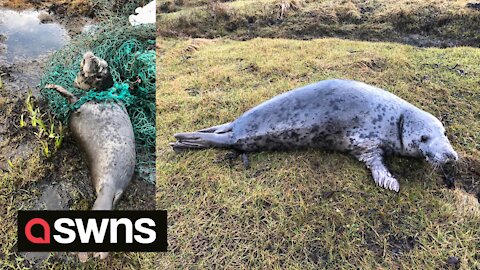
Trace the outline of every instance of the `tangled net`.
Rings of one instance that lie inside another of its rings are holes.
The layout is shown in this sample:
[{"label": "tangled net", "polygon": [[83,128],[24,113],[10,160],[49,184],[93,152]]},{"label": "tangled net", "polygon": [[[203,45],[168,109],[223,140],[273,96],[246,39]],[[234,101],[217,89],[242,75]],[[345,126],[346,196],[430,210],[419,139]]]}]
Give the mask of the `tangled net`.
[{"label": "tangled net", "polygon": [[[155,183],[155,73],[156,69],[155,56],[155,25],[129,26],[126,16],[111,13],[109,17],[103,9],[102,22],[88,31],[76,37],[67,45],[53,55],[50,60],[40,84],[42,95],[48,103],[49,108],[56,118],[67,124],[70,113],[89,100],[109,102],[122,102],[126,107],[133,125],[137,150],[137,161],[136,172],[142,178],[151,183]],[[86,91],[75,88],[73,84],[75,78],[80,69],[80,63],[86,51],[90,51],[107,62],[115,84],[112,88],[105,92]],[[52,89],[43,88],[47,84],[56,84],[62,86],[80,98],[78,103],[70,105],[65,98]]]}]

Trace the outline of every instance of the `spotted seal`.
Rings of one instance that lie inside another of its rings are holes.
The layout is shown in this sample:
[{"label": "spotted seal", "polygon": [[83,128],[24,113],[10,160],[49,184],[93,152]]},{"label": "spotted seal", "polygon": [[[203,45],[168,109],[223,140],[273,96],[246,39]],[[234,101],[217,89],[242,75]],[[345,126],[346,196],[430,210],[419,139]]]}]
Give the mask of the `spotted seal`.
[{"label": "spotted seal", "polygon": [[232,122],[189,133],[178,133],[173,136],[178,140],[170,145],[176,150],[212,148],[228,148],[244,153],[268,150],[282,150],[308,148],[325,148],[350,153],[365,164],[371,171],[374,180],[379,186],[399,192],[400,185],[384,164],[384,156],[394,154],[412,157],[422,157],[435,166],[439,166],[457,160],[458,156],[446,136],[444,127],[437,118],[389,92],[379,88],[360,82],[349,80],[332,79],[318,82],[283,93],[251,109]]},{"label": "spotted seal", "polygon": [[[84,104],[69,117],[69,128],[80,148],[85,152],[90,173],[96,192],[97,198],[91,210],[112,210],[131,180],[133,175],[136,162],[135,141],[132,124],[124,105],[112,102],[107,105],[102,102],[89,101]],[[90,89],[105,90],[113,86],[113,82],[105,61],[95,56],[91,52],[87,52],[82,60],[81,69],[75,80],[74,85],[82,89]],[[50,84],[44,87],[56,90],[72,104],[78,101],[77,97],[61,86]],[[94,257],[107,258],[107,252],[94,253]],[[87,261],[88,253],[79,253],[80,261]]]}]

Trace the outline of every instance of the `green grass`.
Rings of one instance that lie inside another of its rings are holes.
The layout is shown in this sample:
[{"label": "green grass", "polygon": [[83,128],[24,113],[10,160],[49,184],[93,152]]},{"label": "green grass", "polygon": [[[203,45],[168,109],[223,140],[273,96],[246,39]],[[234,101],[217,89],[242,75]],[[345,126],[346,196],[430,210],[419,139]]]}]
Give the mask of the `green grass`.
[{"label": "green grass", "polygon": [[[480,165],[480,134],[479,49],[463,47],[447,49],[425,49],[391,43],[379,43],[326,39],[306,41],[278,39],[254,39],[247,41],[219,40],[161,40],[160,46],[157,98],[157,207],[169,210],[169,252],[160,256],[159,263],[166,268],[289,269],[447,269],[447,259],[452,256],[458,257],[460,270],[480,268],[479,204],[476,198],[465,191],[478,192]],[[245,170],[240,159],[228,162],[225,158],[229,151],[214,150],[188,151],[176,155],[168,145],[176,132],[191,131],[232,121],[247,110],[272,97],[296,87],[327,78],[345,78],[358,80],[384,88],[443,120],[453,146],[461,157],[456,191],[447,189],[440,175],[436,173],[423,161],[401,158],[389,158],[388,165],[401,184],[400,194],[377,188],[364,165],[348,155],[320,150],[257,153],[250,155],[251,169]]]},{"label": "green grass", "polygon": [[258,37],[276,37],[300,39],[308,39],[322,37],[345,37],[350,39],[392,41],[425,46],[436,46],[443,47],[457,45],[477,46],[480,39],[480,12],[467,7],[468,0],[451,1],[445,0],[428,0],[424,1],[394,0],[381,1],[347,0],[340,1],[328,0],[313,1],[309,0],[271,0],[253,1],[249,0],[223,1],[195,1],[161,0],[159,4],[160,10],[158,17],[158,31],[160,35],[169,37],[182,36],[215,38],[223,35],[236,39],[248,39]]}]

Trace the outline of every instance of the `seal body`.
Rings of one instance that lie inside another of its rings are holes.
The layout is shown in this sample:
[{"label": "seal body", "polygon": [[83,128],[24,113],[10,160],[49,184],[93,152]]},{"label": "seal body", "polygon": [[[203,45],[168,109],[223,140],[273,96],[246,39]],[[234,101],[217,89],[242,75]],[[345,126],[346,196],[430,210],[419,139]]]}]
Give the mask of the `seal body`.
[{"label": "seal body", "polygon": [[[84,104],[70,116],[69,123],[69,127],[76,142],[85,153],[90,173],[97,197],[91,210],[112,210],[114,206],[118,201],[132,179],[136,162],[135,141],[132,124],[124,105],[111,102],[108,103],[91,101]],[[85,252],[79,252],[78,256],[81,262],[85,262],[89,259],[89,254]],[[104,259],[108,256],[108,252],[97,252],[92,256]]]},{"label": "seal body", "polygon": [[[76,141],[86,155],[90,173],[96,191],[97,197],[92,210],[112,210],[131,180],[133,175],[136,162],[135,141],[132,123],[123,103],[87,101],[71,114],[69,120],[69,127]],[[114,83],[106,61],[97,57],[91,52],[86,52],[80,64],[80,71],[74,81],[74,86],[84,90],[95,89],[101,91],[109,89]],[[53,89],[66,98],[71,105],[79,99],[60,85],[48,84],[44,87]],[[81,251],[78,255],[80,261],[84,262],[88,260],[89,254]],[[108,252],[98,252],[93,255],[102,259],[108,257]]]},{"label": "seal body", "polygon": [[84,104],[70,116],[69,123],[69,127],[76,141],[85,153],[91,176],[97,195],[93,210],[111,210],[131,180],[133,175],[136,161],[135,144],[133,129],[129,116],[124,106],[112,102],[108,103],[98,103],[91,101]]},{"label": "seal body", "polygon": [[435,165],[443,164],[458,158],[445,134],[445,129],[438,119],[393,94],[379,88],[355,81],[334,79],[322,81],[281,94],[249,110],[233,122],[195,132],[174,134],[178,141],[171,145],[176,149],[216,147],[231,148],[241,152],[249,152],[269,150],[283,150],[307,148],[326,148],[350,153],[365,163],[371,169],[374,180],[383,187],[398,191],[400,186],[383,164],[383,155],[390,154],[417,157],[423,157]]},{"label": "seal body", "polygon": [[379,146],[393,149],[397,152],[401,151],[401,145],[396,134],[398,130],[399,110],[409,104],[390,93],[364,84],[350,81],[331,80],[321,82],[297,89],[278,96],[248,111],[233,122],[232,133],[234,148],[245,151],[277,150],[320,147],[343,151],[357,151],[362,144],[360,141],[374,142]]}]

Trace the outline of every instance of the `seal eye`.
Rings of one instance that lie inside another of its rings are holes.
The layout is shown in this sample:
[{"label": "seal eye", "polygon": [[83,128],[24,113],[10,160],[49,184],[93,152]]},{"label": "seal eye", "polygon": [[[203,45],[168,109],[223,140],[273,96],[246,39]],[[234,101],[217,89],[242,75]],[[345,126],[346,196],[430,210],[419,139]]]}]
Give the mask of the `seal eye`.
[{"label": "seal eye", "polygon": [[422,135],[420,141],[423,143],[427,142],[429,138],[427,135]]}]

